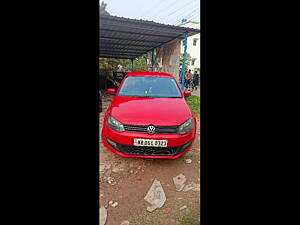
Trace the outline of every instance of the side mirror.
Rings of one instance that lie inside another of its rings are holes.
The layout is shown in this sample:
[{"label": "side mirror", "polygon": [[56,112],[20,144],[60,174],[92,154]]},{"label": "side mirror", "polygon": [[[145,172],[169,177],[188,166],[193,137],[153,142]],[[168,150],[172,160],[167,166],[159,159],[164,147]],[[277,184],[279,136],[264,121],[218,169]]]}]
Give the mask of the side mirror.
[{"label": "side mirror", "polygon": [[108,90],[107,88],[107,93],[111,94],[115,94],[115,91],[117,91],[113,88],[109,88]]},{"label": "side mirror", "polygon": [[192,94],[191,93],[190,91],[184,91],[184,97],[188,97]]}]

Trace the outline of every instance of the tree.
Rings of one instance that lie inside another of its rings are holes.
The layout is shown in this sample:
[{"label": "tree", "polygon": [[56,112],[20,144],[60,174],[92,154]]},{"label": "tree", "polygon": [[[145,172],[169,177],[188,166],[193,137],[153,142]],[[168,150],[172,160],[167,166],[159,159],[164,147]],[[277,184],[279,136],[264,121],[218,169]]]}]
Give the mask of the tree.
[{"label": "tree", "polygon": [[[117,71],[118,69],[118,65],[122,65],[123,69],[121,70],[126,71],[131,71],[132,69],[132,65],[131,60],[127,59],[122,59],[104,58],[100,58],[99,62],[100,70],[104,70],[110,72]],[[133,60],[134,68],[135,71],[148,71],[147,58],[148,58],[147,54],[140,56]]]},{"label": "tree", "polygon": [[109,58],[100,58],[100,60],[99,65],[101,70],[112,71],[116,71],[118,69],[118,65],[121,64],[122,66],[121,60],[117,59]]},{"label": "tree", "polygon": [[103,1],[102,0],[100,7],[100,12],[99,10],[100,14],[106,15],[110,15],[106,10],[106,8],[107,4]]},{"label": "tree", "polygon": [[146,71],[148,70],[147,59],[148,57],[146,53],[145,55],[143,55],[137,58],[134,62],[134,65],[136,66],[134,66],[136,71]]},{"label": "tree", "polygon": [[[185,71],[189,70],[188,69],[188,65],[189,66],[191,61],[191,57],[189,53],[186,54],[186,58]],[[183,63],[184,59],[184,54],[181,54],[180,57],[180,67],[182,68]]]},{"label": "tree", "polygon": [[122,65],[123,69],[123,71],[127,72],[125,71],[131,71],[132,67],[131,60],[127,59],[120,59],[120,65]]},{"label": "tree", "polygon": [[[135,71],[146,71],[148,70],[147,59],[148,58],[147,54],[140,56],[133,60],[134,68]],[[126,71],[131,71],[132,69],[132,65],[131,61],[132,60],[122,59],[121,58],[120,63],[123,67],[123,70]]]}]

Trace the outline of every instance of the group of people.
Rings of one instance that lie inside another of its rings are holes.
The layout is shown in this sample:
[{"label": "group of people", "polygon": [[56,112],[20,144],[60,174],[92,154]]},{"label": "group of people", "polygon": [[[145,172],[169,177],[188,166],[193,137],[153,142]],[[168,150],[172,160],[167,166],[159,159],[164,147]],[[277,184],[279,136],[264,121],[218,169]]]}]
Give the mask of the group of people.
[{"label": "group of people", "polygon": [[[199,85],[199,75],[197,71],[195,71],[193,75],[191,72],[191,70],[187,70],[189,71],[185,73],[185,83],[184,85],[186,89],[190,91],[197,90],[197,86]],[[181,73],[180,75],[180,82],[181,80]]]}]

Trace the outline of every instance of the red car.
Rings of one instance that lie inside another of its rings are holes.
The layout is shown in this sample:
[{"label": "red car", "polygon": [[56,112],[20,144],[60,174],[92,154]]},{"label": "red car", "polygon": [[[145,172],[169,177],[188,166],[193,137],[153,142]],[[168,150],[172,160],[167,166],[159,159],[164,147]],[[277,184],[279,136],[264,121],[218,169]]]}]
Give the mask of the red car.
[{"label": "red car", "polygon": [[102,141],[107,148],[117,154],[124,157],[153,158],[163,158],[174,159],[179,157],[186,153],[191,147],[196,135],[196,120],[189,108],[184,97],[190,96],[190,92],[182,92],[177,82],[171,74],[154,72],[130,72],[126,74],[117,91],[114,89],[108,89],[107,92],[116,95],[106,113],[104,119],[102,134]]}]

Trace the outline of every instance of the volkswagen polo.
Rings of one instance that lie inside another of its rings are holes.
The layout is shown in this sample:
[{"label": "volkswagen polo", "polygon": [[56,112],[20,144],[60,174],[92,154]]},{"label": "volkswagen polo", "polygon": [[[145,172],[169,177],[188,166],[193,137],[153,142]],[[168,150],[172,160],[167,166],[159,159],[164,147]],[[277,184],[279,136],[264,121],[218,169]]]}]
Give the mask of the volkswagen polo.
[{"label": "volkswagen polo", "polygon": [[107,92],[116,95],[105,114],[102,132],[102,139],[103,143],[108,149],[117,154],[124,157],[153,158],[165,158],[174,159],[179,157],[186,153],[191,147],[196,135],[196,120],[185,100],[191,93],[187,91],[182,92],[173,75],[167,73],[149,72],[128,72],[117,90],[108,88]]}]

